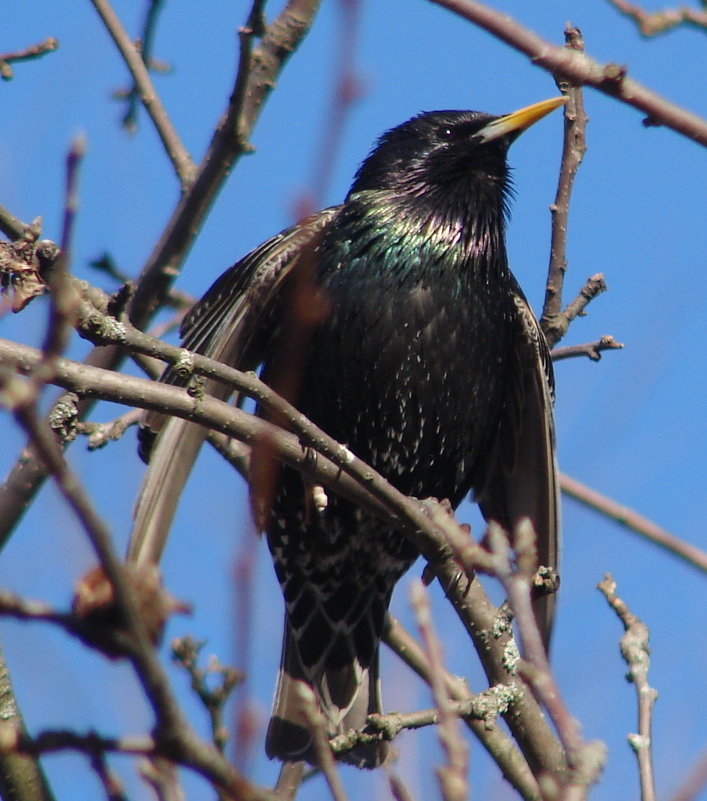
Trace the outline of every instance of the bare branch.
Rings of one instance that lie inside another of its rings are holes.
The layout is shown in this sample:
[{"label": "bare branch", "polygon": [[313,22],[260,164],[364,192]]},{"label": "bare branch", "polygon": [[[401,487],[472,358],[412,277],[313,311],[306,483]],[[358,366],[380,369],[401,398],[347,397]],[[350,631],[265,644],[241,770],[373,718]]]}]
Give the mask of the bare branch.
[{"label": "bare branch", "polygon": [[54,359],[63,353],[67,346],[74,325],[78,315],[80,296],[69,277],[69,268],[72,236],[78,203],[77,184],[79,167],[85,151],[85,140],[80,135],[73,140],[67,156],[64,213],[60,253],[54,262],[47,278],[50,301],[50,308],[48,325],[43,344],[43,361],[33,377],[38,390],[40,382],[46,382],[52,374]]},{"label": "bare branch", "polygon": [[170,690],[167,679],[152,646],[143,621],[133,587],[125,578],[125,567],[114,551],[109,533],[96,513],[90,500],[75,476],[68,466],[48,424],[37,415],[33,396],[29,396],[21,378],[1,374],[3,402],[12,410],[17,421],[26,431],[41,460],[55,480],[60,491],[84,528],[97,554],[115,594],[116,604],[131,642],[131,661],[155,713],[157,722],[155,731],[157,738],[169,743],[178,761],[196,770],[220,787],[241,786],[246,798],[265,798],[264,794],[249,784],[216,752],[197,738],[186,722]]},{"label": "bare branch", "polygon": [[[433,565],[440,581],[465,627],[474,640],[491,684],[508,683],[517,687],[519,698],[506,718],[523,752],[533,769],[561,770],[565,760],[535,701],[525,686],[508,668],[505,651],[510,634],[497,631],[497,612],[476,580],[460,589],[458,565],[452,560],[444,538],[419,503],[399,493],[378,474],[296,413],[287,423],[298,432],[297,438],[270,426],[267,435],[277,449],[278,457],[316,483],[320,483],[400,525],[416,546]],[[70,390],[80,389],[83,395],[154,409],[184,417],[250,443],[264,434],[262,427],[268,424],[227,404],[207,397],[197,400],[178,388],[80,365],[61,358],[57,364],[56,382]],[[31,348],[0,340],[0,362],[23,370],[30,369],[40,354]],[[311,442],[320,455],[314,461],[311,451],[302,449],[302,442]],[[238,371],[220,365],[221,376],[238,375]]]},{"label": "bare branch", "polygon": [[[192,689],[198,696],[209,715],[214,743],[218,750],[223,754],[228,738],[228,732],[224,722],[223,713],[224,706],[235,686],[244,680],[244,674],[239,670],[223,665],[214,658],[210,659],[206,668],[200,668],[197,661],[199,654],[205,643],[196,641],[192,637],[186,636],[174,640],[171,647],[173,659],[184,668],[190,677]],[[220,676],[220,682],[213,689],[206,678],[211,675]]]},{"label": "bare branch", "polygon": [[[586,151],[585,131],[587,122],[581,87],[575,86],[566,81],[557,80],[558,87],[567,97],[564,112],[564,131],[562,159],[555,200],[550,207],[552,222],[550,257],[544,305],[540,323],[550,346],[554,346],[564,334],[568,324],[560,314],[565,273],[567,269],[566,246],[568,228],[570,199],[575,178]],[[584,52],[584,43],[579,30],[568,25],[565,30],[566,47],[577,52]]]},{"label": "bare branch", "polygon": [[[246,61],[244,71],[236,78],[236,86],[243,86],[241,94],[248,102],[236,103],[237,90],[232,96],[190,190],[182,195],[160,239],[145,265],[130,304],[130,318],[136,326],[144,328],[168,292],[188,251],[225,179],[232,171],[237,158],[249,148],[243,145],[256,123],[262,106],[272,90],[284,65],[307,33],[319,6],[320,0],[289,0],[279,16],[266,28],[260,45]],[[0,544],[7,539],[47,476],[46,468],[31,450],[23,451],[0,489]],[[87,357],[86,364],[115,369],[125,353],[118,348],[95,348]],[[0,215],[0,224],[15,228],[11,215]],[[91,405],[91,400],[81,404],[80,413],[85,416]],[[254,0],[254,9],[262,7],[262,0]]]},{"label": "bare branch", "polygon": [[59,47],[59,41],[53,37],[49,37],[41,42],[18,51],[0,54],[0,77],[4,80],[10,80],[14,77],[11,64],[15,62],[35,59],[55,50]]},{"label": "bare branch", "polygon": [[2,749],[2,739],[3,727],[22,734],[26,734],[24,722],[17,703],[8,667],[1,649],[0,650],[0,722],[0,793],[0,797],[10,799],[32,799],[32,801],[54,801],[54,797],[43,770],[36,755],[20,754]]},{"label": "bare branch", "polygon": [[[517,698],[508,713],[504,717],[519,747],[535,775],[541,772],[561,775],[567,768],[566,758],[561,745],[553,733],[533,694],[517,673],[513,654],[518,655],[507,614],[491,604],[479,581],[459,574],[459,562],[455,558],[431,559],[430,548],[420,549],[431,564],[445,594],[474,644],[490,684],[511,685],[517,692]],[[444,533],[440,533],[440,540],[448,542]]]},{"label": "bare branch", "polygon": [[670,533],[628,507],[620,504],[566,474],[560,474],[560,485],[563,492],[583,504],[606,516],[659,546],[703,572],[707,572],[707,553]]},{"label": "bare branch", "polygon": [[274,794],[279,801],[294,801],[298,790],[303,778],[306,763],[302,761],[297,762],[284,762],[280,769],[277,783],[274,789]]},{"label": "bare branch", "polygon": [[435,705],[435,715],[438,726],[438,735],[447,764],[438,766],[437,771],[443,801],[465,801],[468,794],[468,786],[466,778],[468,767],[468,749],[461,736],[455,711],[447,692],[445,684],[441,647],[433,627],[428,596],[423,584],[419,579],[413,582],[411,589],[411,601],[430,667],[430,684]]},{"label": "bare branch", "polygon": [[333,753],[326,735],[326,725],[313,690],[305,682],[298,681],[296,687],[297,699],[311,735],[316,753],[317,766],[322,772],[329,788],[333,801],[347,801],[347,797],[337,769]]},{"label": "bare branch", "polygon": [[[247,143],[263,105],[276,83],[280,72],[308,31],[319,5],[319,0],[289,0],[282,12],[264,31],[259,46],[250,53],[250,37],[257,34],[257,27],[248,36],[248,46],[241,63],[229,103],[214,133],[206,154],[199,167],[190,191],[182,197],[154,250],[143,268],[130,304],[130,319],[138,327],[142,328],[177,276],[178,270],[216,195],[240,156],[253,149]],[[262,2],[255,0],[253,8],[260,8]]]},{"label": "bare branch", "polygon": [[[141,57],[148,70],[156,68],[152,57],[152,49],[158,15],[163,5],[163,0],[149,0],[141,37],[139,41],[139,48]],[[137,114],[139,106],[140,93],[138,85],[134,83],[126,95],[128,106],[123,119],[123,126],[130,131],[134,131],[137,126]]]},{"label": "bare branch", "polygon": [[653,12],[649,12],[642,8],[625,0],[609,0],[620,12],[634,21],[642,36],[648,38],[665,33],[680,26],[691,26],[703,31],[707,31],[707,11],[701,11],[685,5],[675,8],[667,8]]},{"label": "bare branch", "polygon": [[295,216],[298,219],[304,218],[315,212],[325,204],[327,192],[336,164],[336,159],[341,143],[348,117],[362,93],[362,84],[355,67],[355,58],[358,44],[362,7],[360,0],[337,3],[342,18],[337,27],[339,38],[336,48],[336,62],[334,66],[334,86],[328,112],[328,118],[320,139],[320,144],[311,182],[311,190],[297,201]]},{"label": "bare branch", "polygon": [[554,348],[550,354],[553,361],[559,361],[570,358],[581,357],[587,357],[591,360],[596,361],[600,360],[602,351],[622,349],[625,345],[616,341],[612,335],[604,335],[598,340],[591,342],[576,345]]},{"label": "bare branch", "polygon": [[649,632],[647,626],[636,616],[632,613],[626,604],[616,593],[616,583],[610,574],[606,574],[604,580],[599,583],[598,587],[623,624],[625,632],[621,639],[620,647],[621,653],[629,668],[626,678],[635,685],[638,705],[638,734],[628,734],[628,740],[637,757],[639,768],[642,801],[656,801],[656,795],[652,756],[652,721],[653,707],[659,693],[648,683],[649,657]]},{"label": "bare branch", "polygon": [[152,83],[147,67],[139,50],[130,38],[112,8],[108,0],[91,0],[126,64],[131,74],[144,106],[152,121],[183,189],[189,188],[193,183],[195,175],[195,166],[180,139]]},{"label": "bare branch", "polygon": [[[479,715],[464,716],[463,720],[483,745],[499,767],[507,780],[525,800],[530,801],[538,798],[540,792],[536,780],[523,757],[500,725],[495,722],[496,715],[508,713],[521,696],[514,684],[499,684],[477,695],[471,693],[465,681],[445,672],[444,677],[449,697],[462,705],[475,704]],[[431,672],[428,659],[417,641],[389,614],[382,640],[429,685],[431,679]],[[486,705],[484,710],[478,702],[483,698]]]},{"label": "bare branch", "polygon": [[11,240],[16,240],[21,238],[25,232],[27,227],[20,219],[16,217],[7,209],[0,204],[0,230]]},{"label": "bare branch", "polygon": [[566,706],[553,676],[532,606],[532,585],[537,561],[536,536],[531,523],[526,518],[513,531],[514,552],[512,556],[509,541],[509,535],[499,526],[493,522],[489,524],[487,538],[495,563],[494,573],[503,584],[517,624],[524,660],[518,664],[518,672],[530,684],[554,723],[565,750],[568,770],[556,772],[545,781],[554,783],[555,787],[549,792],[547,783],[544,790],[549,796],[571,801],[587,798],[590,787],[598,780],[606,760],[606,748],[602,742],[584,742],[579,725]]},{"label": "bare branch", "polygon": [[107,801],[128,801],[127,797],[124,793],[122,784],[114,772],[109,769],[109,767],[104,753],[96,754],[91,757],[91,765],[96,775],[103,786]]},{"label": "bare branch", "polygon": [[[39,754],[69,749],[92,755],[113,752],[164,758],[194,770],[217,787],[244,801],[274,801],[274,795],[249,783],[212,747],[199,740],[183,720],[170,691],[155,652],[151,647],[134,649],[134,643],[128,643],[119,630],[107,631],[102,626],[104,635],[122,643],[126,650],[134,650],[133,663],[157,714],[157,724],[153,737],[140,736],[116,738],[105,738],[93,733],[81,735],[71,731],[46,731],[33,738],[26,736],[13,724],[0,727],[0,752],[6,754]],[[3,591],[0,595],[0,612],[23,619],[40,620],[60,625],[72,634],[83,636],[90,627],[76,616],[59,613],[44,604],[24,600]],[[116,590],[126,591],[126,587],[115,583]],[[134,632],[128,631],[128,635],[134,638]]]},{"label": "bare branch", "polygon": [[707,147],[707,121],[675,104],[628,77],[626,68],[614,63],[600,64],[584,54],[553,45],[518,23],[505,12],[495,10],[475,0],[432,0],[437,4],[444,7],[484,29],[518,51],[527,55],[534,64],[555,75],[559,75],[574,83],[592,87],[645,113],[648,118],[646,125],[664,125],[702,145]]},{"label": "bare branch", "polygon": [[158,752],[158,744],[152,737],[143,735],[115,738],[103,737],[93,732],[81,734],[68,730],[46,730],[33,737],[23,735],[18,732],[12,732],[11,727],[4,727],[1,746],[3,751],[28,754],[43,754],[71,750],[92,755],[96,753],[109,753],[113,752],[136,755],[151,755]]},{"label": "bare branch", "polygon": [[[148,757],[140,764],[139,771],[141,776],[152,789],[158,801],[185,801],[185,795],[180,785],[178,775],[175,764],[169,760],[158,757]],[[219,794],[219,799],[223,799],[223,795]]]},{"label": "bare branch", "polygon": [[133,409],[107,423],[85,422],[78,421],[77,426],[78,433],[85,434],[88,438],[88,450],[95,450],[104,447],[108,442],[120,439],[128,428],[138,423],[142,415],[142,410]]}]

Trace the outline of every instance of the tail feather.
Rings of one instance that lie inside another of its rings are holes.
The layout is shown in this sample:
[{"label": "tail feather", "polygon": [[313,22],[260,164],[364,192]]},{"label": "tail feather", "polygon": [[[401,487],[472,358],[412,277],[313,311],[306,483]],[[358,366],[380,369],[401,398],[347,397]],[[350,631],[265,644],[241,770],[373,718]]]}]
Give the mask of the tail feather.
[{"label": "tail feather", "polygon": [[207,432],[205,428],[178,418],[168,418],[164,422],[157,445],[153,451],[134,512],[134,523],[126,559],[137,564],[158,564],[181,494]]},{"label": "tail feather", "polygon": [[[289,761],[305,760],[315,765],[318,761],[309,726],[303,712],[298,690],[298,683],[304,683],[313,690],[325,722],[327,737],[333,737],[353,729],[358,730],[365,728],[368,715],[382,712],[377,650],[368,668],[361,666],[354,658],[349,664],[334,668],[324,668],[318,675],[310,677],[302,665],[295,638],[286,618],[281,662],[272,714],[266,738],[266,752],[269,757]],[[377,742],[358,746],[341,756],[341,760],[361,768],[376,768],[385,760],[388,749],[387,742]]]}]

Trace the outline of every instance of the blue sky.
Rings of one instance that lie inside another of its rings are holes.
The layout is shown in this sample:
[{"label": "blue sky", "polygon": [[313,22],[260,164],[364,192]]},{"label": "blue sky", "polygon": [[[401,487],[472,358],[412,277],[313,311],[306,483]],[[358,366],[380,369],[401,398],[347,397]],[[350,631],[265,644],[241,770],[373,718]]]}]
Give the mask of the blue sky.
[{"label": "blue sky", "polygon": [[[566,299],[571,299],[589,274],[604,271],[609,289],[572,328],[565,344],[612,334],[627,346],[596,363],[578,359],[557,364],[557,422],[560,468],[705,548],[707,367],[703,310],[707,290],[704,150],[668,130],[642,127],[640,113],[588,90],[588,152],[577,183],[571,211]],[[132,137],[118,126],[122,108],[109,95],[128,83],[127,72],[89,3],[27,0],[6,7],[0,51],[14,51],[53,34],[61,48],[40,61],[16,65],[14,80],[0,85],[0,202],[25,221],[41,214],[46,237],[59,239],[66,148],[76,132],[85,133],[89,149],[80,174],[80,210],[76,225],[72,269],[77,275],[106,284],[86,265],[107,249],[125,273],[137,274],[177,200],[178,187],[146,115]],[[615,574],[622,596],[652,629],[652,684],[661,692],[655,711],[655,761],[659,793],[669,794],[707,742],[704,609],[707,596],[704,576],[568,500],[563,506],[565,539],[560,609],[552,656],[563,691],[587,738],[603,738],[611,750],[598,798],[637,798],[636,769],[624,736],[635,729],[635,700],[618,653],[620,626],[594,587],[607,570]],[[363,1],[356,69],[364,92],[350,115],[325,204],[341,200],[356,167],[380,132],[421,110],[470,107],[500,114],[557,93],[551,77],[480,30],[422,0]],[[178,287],[197,295],[246,251],[290,223],[297,203],[311,185],[331,95],[341,32],[338,4],[330,0],[283,75],[252,139],[257,153],[242,160],[225,186],[186,263]],[[168,635],[192,632],[225,662],[238,659],[233,565],[242,548],[255,551],[257,582],[249,687],[265,724],[280,647],[280,599],[264,547],[255,545],[241,481],[206,451],[187,490],[164,566],[169,589],[195,605],[194,616],[173,622]],[[0,629],[2,643],[29,726],[96,726],[105,733],[144,731],[150,721],[133,677],[44,627],[4,623]],[[228,95],[236,61],[236,31],[248,11],[244,2],[191,2],[165,4],[154,53],[174,66],[174,73],[154,80],[174,123],[195,160],[200,158]],[[631,76],[704,116],[707,84],[703,35],[684,29],[647,43],[603,0],[535,5],[510,0],[498,6],[553,42],[560,42],[567,17],[582,29],[590,55],[628,65]],[[75,581],[93,561],[83,536],[51,486],[47,487],[0,558],[1,585],[65,607]],[[511,150],[517,193],[508,239],[512,267],[537,310],[542,302],[549,236],[549,216],[561,146],[561,115],[553,114],[521,137]],[[74,444],[68,457],[93,492],[122,549],[142,471],[131,435],[94,455]],[[436,785],[428,754],[438,755],[434,736],[409,734],[403,741],[400,767],[417,799],[432,797]],[[482,687],[472,651],[435,591],[435,604],[449,666]],[[99,791],[80,757],[53,757],[47,761],[59,798],[90,798]],[[387,657],[384,662],[384,703],[388,709],[429,707],[429,694]],[[0,336],[40,344],[47,306],[40,300],[18,317],[0,317]],[[477,746],[472,744],[472,791],[476,797],[506,799],[504,785]],[[6,473],[22,442],[8,415],[0,413],[0,472]],[[132,35],[139,31],[143,3],[115,2],[115,8]],[[352,796],[364,786],[385,799],[380,781],[343,769]],[[268,783],[276,773],[257,744],[252,760],[253,776]],[[394,600],[394,612],[409,620],[407,587],[403,581]],[[117,763],[135,798],[141,797],[127,759]],[[196,723],[201,713],[189,698],[183,676],[174,676]],[[104,405],[92,418],[108,421],[121,411]],[[299,797],[323,798],[324,789],[315,781]],[[190,798],[207,797],[204,785],[190,781]],[[80,359],[87,345],[77,340],[70,354]],[[462,507],[461,519],[478,520],[471,507]]]}]

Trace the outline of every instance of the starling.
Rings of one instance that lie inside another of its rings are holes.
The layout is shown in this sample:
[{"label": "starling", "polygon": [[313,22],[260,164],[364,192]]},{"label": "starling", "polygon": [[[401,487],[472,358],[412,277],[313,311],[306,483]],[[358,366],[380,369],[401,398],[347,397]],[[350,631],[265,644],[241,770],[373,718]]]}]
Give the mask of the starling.
[{"label": "starling", "polygon": [[[553,375],[546,341],[507,263],[505,232],[511,186],[507,156],[509,145],[521,132],[565,101],[557,97],[500,117],[472,111],[424,112],[384,134],[358,171],[343,204],[319,212],[263,243],[220,277],[184,320],[184,346],[245,370],[262,365],[262,377],[276,387],[294,358],[298,375],[292,401],[310,419],[386,477],[399,490],[411,496],[448,499],[454,508],[471,492],[485,517],[511,530],[519,518],[529,517],[537,534],[539,564],[556,567],[559,531],[553,419]],[[283,466],[261,521],[286,604],[282,660],[266,744],[269,757],[316,762],[316,754],[295,688],[302,682],[312,688],[330,735],[365,727],[367,716],[381,710],[378,659],[379,643],[393,587],[418,556],[404,535],[347,500],[332,494],[324,507],[312,504],[312,490],[295,470]],[[197,426],[173,418],[162,423],[138,506],[129,559],[157,561],[179,494],[206,432]],[[325,310],[297,342],[296,354],[285,322],[297,275],[306,277]],[[343,758],[361,767],[375,767],[385,759],[385,743],[358,746]],[[537,616],[547,642],[552,618],[552,600],[544,599]],[[143,434],[143,452],[161,425],[153,414]],[[212,381],[207,390],[224,399],[228,391]]]}]

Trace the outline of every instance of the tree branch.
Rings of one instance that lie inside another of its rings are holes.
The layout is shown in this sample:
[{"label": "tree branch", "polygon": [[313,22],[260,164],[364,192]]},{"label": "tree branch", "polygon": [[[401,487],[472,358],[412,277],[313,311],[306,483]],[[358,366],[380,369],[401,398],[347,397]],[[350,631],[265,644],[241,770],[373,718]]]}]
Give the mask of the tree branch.
[{"label": "tree branch", "polygon": [[[550,347],[554,346],[565,333],[570,321],[561,314],[562,295],[565,275],[567,269],[566,246],[569,218],[570,200],[575,178],[586,151],[585,131],[588,118],[585,112],[581,87],[575,86],[566,81],[557,81],[558,87],[568,97],[564,110],[564,130],[562,159],[555,200],[550,209],[552,217],[551,247],[545,298],[540,323]],[[574,52],[583,52],[584,44],[579,30],[568,25],[565,30],[566,47]]]},{"label": "tree branch", "polygon": [[627,68],[614,63],[602,64],[581,53],[553,45],[517,22],[504,12],[497,11],[474,0],[432,0],[435,4],[442,6],[484,29],[516,50],[527,55],[534,64],[555,75],[559,75],[574,83],[589,86],[634,107],[647,115],[644,125],[663,125],[707,147],[707,121],[664,98],[627,76]]},{"label": "tree branch", "polygon": [[[508,713],[520,698],[517,688],[511,684],[498,684],[476,695],[471,694],[465,681],[446,673],[445,680],[449,697],[470,710],[470,705],[479,715],[464,715],[463,720],[481,743],[498,766],[506,779],[526,801],[535,801],[540,795],[537,781],[515,745],[496,720],[497,715]],[[410,635],[396,619],[388,615],[382,641],[428,684],[431,679],[429,662],[417,641]]]},{"label": "tree branch", "polygon": [[467,774],[468,770],[468,747],[461,737],[458,721],[458,715],[447,692],[441,646],[432,623],[428,593],[421,580],[417,579],[413,583],[411,589],[411,602],[430,669],[431,687],[437,725],[437,734],[446,762],[436,770],[439,779],[442,801],[464,801],[468,794]]},{"label": "tree branch", "polygon": [[[12,800],[17,799],[31,801],[54,801],[54,796],[48,783],[39,761],[35,755],[21,754],[3,749],[0,744],[0,797]],[[24,736],[26,731],[23,719],[17,704],[8,668],[2,650],[0,650],[0,722],[0,733],[3,725]]]},{"label": "tree branch", "polygon": [[707,31],[707,11],[702,11],[685,6],[677,8],[667,8],[657,11],[649,12],[642,8],[625,0],[609,0],[621,13],[634,21],[642,36],[649,38],[673,30],[679,26],[691,26],[703,32]]},{"label": "tree branch", "polygon": [[[235,103],[235,90],[189,191],[182,195],[155,248],[145,264],[130,303],[130,318],[137,327],[144,328],[167,295],[184,259],[226,177],[230,174],[239,155],[247,151],[244,143],[255,125],[262,106],[272,90],[284,65],[307,33],[318,8],[320,0],[289,0],[282,12],[265,31],[260,45],[253,53],[236,79],[236,87],[242,86],[243,103]],[[46,468],[31,450],[25,448],[0,489],[0,544],[6,540],[46,478]],[[125,354],[120,348],[104,347],[93,350],[85,360],[88,365],[116,369]],[[0,215],[0,224],[16,231],[18,221],[9,214]],[[80,415],[87,414],[92,402],[81,403]],[[262,6],[262,0],[254,0],[254,8]],[[27,228],[19,222],[20,234]]]},{"label": "tree branch", "polygon": [[550,354],[553,361],[559,361],[570,358],[579,357],[588,357],[590,360],[597,361],[601,360],[601,352],[608,350],[615,350],[624,348],[622,343],[616,341],[612,335],[604,335],[598,340],[591,342],[576,345],[554,348]]},{"label": "tree branch", "polygon": [[11,64],[15,62],[35,59],[45,55],[57,49],[59,45],[58,40],[53,37],[49,37],[41,42],[30,46],[22,50],[0,54],[0,77],[4,80],[10,80],[14,77]]},{"label": "tree branch", "polygon": [[[162,8],[164,0],[149,0],[148,6],[142,31],[138,44],[141,57],[148,71],[156,67],[152,54],[152,47],[155,34],[158,15]],[[138,85],[134,82],[130,90],[126,92],[125,96],[127,100],[127,109],[123,117],[123,126],[129,131],[134,131],[137,126],[137,113],[139,108],[140,94]],[[164,72],[169,71],[164,68],[159,71]]]},{"label": "tree branch", "polygon": [[560,474],[560,485],[563,492],[586,506],[595,510],[680,558],[692,566],[707,573],[707,553],[677,537],[631,509],[605,496],[566,474]]},{"label": "tree branch", "polygon": [[[201,424],[248,443],[267,437],[278,458],[303,473],[310,481],[327,487],[399,526],[434,567],[440,581],[466,629],[472,636],[491,684],[511,684],[517,689],[518,699],[505,717],[532,769],[561,771],[564,764],[562,752],[528,688],[508,667],[505,654],[511,632],[498,633],[496,611],[477,580],[464,587],[459,586],[459,567],[453,559],[445,537],[420,503],[401,494],[371,468],[306,420],[296,410],[288,417],[288,406],[281,400],[278,409],[297,436],[283,431],[226,403],[207,397],[196,399],[183,390],[171,386],[98,369],[59,359],[54,383],[83,395],[170,413]],[[31,370],[40,354],[34,349],[0,340],[0,362],[22,371]],[[237,371],[222,365],[217,368],[223,375],[239,375]],[[263,398],[267,400],[269,390],[265,388]]]},{"label": "tree branch", "polygon": [[195,167],[168,115],[152,82],[146,65],[142,55],[123,27],[108,0],[90,0],[113,40],[131,74],[143,104],[153,123],[183,189],[189,188],[194,183]]},{"label": "tree branch", "polygon": [[648,627],[632,613],[626,604],[616,593],[616,583],[610,574],[606,574],[604,580],[598,584],[598,588],[623,624],[625,632],[621,639],[620,647],[621,653],[629,668],[626,678],[635,685],[638,705],[638,734],[628,734],[628,740],[637,757],[639,769],[642,801],[656,801],[656,795],[652,756],[652,721],[653,707],[659,693],[648,683],[649,657],[650,652]]}]

